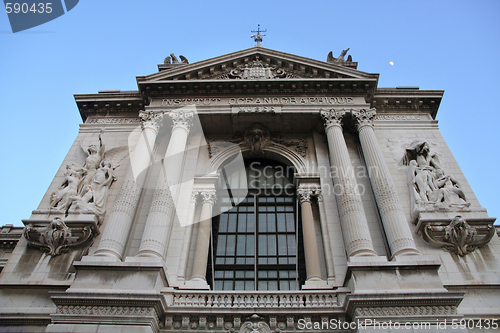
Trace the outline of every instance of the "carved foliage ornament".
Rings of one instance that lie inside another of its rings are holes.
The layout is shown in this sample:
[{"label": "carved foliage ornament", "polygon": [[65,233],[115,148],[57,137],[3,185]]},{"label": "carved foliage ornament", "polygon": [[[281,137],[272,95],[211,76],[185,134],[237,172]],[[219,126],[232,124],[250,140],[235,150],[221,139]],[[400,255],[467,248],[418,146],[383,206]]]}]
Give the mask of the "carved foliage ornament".
[{"label": "carved foliage ornament", "polygon": [[[462,216],[457,216],[446,226],[426,225],[424,229],[424,238],[429,244],[440,247],[450,252],[460,256],[464,256],[474,251],[476,248],[484,246],[491,240],[495,233],[495,230],[492,225],[476,227],[470,226]],[[478,232],[481,229],[486,229],[486,235],[481,238],[478,237]]]},{"label": "carved foliage ornament", "polygon": [[93,232],[90,226],[86,226],[79,230],[79,235],[74,235],[74,231],[69,228],[60,217],[55,217],[47,227],[38,227],[28,223],[24,230],[24,236],[27,240],[29,245],[37,248],[51,256],[56,256],[67,252],[71,248],[86,244],[93,237]]}]

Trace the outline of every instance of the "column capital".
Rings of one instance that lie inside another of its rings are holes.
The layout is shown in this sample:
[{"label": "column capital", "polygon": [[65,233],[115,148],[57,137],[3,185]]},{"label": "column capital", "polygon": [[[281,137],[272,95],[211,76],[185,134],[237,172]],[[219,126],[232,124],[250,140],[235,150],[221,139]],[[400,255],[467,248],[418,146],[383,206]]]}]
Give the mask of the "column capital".
[{"label": "column capital", "polygon": [[216,190],[214,189],[208,189],[204,190],[201,190],[199,191],[202,197],[203,201],[203,203],[209,203],[212,205],[215,203],[216,199]]},{"label": "column capital", "polygon": [[201,191],[199,190],[193,190],[193,192],[191,194],[191,202],[197,203],[195,202],[197,201],[199,194],[200,196]]},{"label": "column capital", "polygon": [[321,108],[320,113],[324,121],[324,126],[327,131],[330,127],[335,126],[341,127],[342,120],[344,116],[348,111],[349,110],[343,109],[332,109],[326,110],[322,109]]},{"label": "column capital", "polygon": [[300,203],[307,202],[311,202],[311,199],[316,196],[319,196],[321,192],[320,188],[314,187],[301,187],[297,190],[297,194],[299,197]]},{"label": "column capital", "polygon": [[150,128],[157,132],[161,124],[161,120],[163,119],[163,112],[145,111],[140,111],[139,114],[139,118],[141,119],[142,123],[142,128]]},{"label": "column capital", "polygon": [[179,111],[173,111],[168,113],[168,114],[172,120],[173,124],[173,129],[178,128],[182,128],[189,132],[192,122],[194,116],[194,112],[192,111],[187,111],[181,110]]},{"label": "column capital", "polygon": [[372,127],[373,125],[373,121],[376,115],[376,111],[375,107],[370,109],[357,109],[359,110],[353,109],[351,112],[354,120],[355,120],[357,127],[358,131],[363,127],[368,126]]}]

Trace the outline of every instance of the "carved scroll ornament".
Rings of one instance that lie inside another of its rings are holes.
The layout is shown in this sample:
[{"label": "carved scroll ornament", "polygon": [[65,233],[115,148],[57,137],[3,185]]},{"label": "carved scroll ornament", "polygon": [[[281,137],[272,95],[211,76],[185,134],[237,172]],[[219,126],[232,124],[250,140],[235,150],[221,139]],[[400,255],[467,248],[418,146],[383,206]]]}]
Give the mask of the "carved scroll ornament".
[{"label": "carved scroll ornament", "polygon": [[55,217],[48,226],[37,226],[29,223],[25,228],[23,233],[30,246],[37,248],[51,256],[56,256],[68,252],[71,248],[75,248],[87,244],[93,237],[95,233],[91,225],[84,226],[80,228],[69,228],[63,220],[59,217]]},{"label": "carved scroll ornament", "polygon": [[[474,251],[476,248],[485,246],[492,238],[496,232],[492,225],[474,227],[468,224],[466,220],[461,216],[457,216],[446,226],[442,226],[427,224],[423,231],[423,237],[428,243],[434,246],[441,247],[450,252],[460,256],[464,256]],[[486,231],[486,234],[482,238],[477,235],[481,231]]]}]

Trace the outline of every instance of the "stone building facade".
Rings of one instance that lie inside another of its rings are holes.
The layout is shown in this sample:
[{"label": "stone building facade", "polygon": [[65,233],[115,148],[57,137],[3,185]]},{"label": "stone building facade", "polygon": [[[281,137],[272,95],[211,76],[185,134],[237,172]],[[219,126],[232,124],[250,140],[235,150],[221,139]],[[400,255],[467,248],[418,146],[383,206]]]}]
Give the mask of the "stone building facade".
[{"label": "stone building facade", "polygon": [[326,63],[258,46],[190,64],[185,57],[168,56],[155,74],[137,77],[138,91],[103,91],[74,97],[83,120],[79,134],[37,209],[24,221],[25,229],[4,226],[1,232],[3,269],[0,276],[0,331],[31,332],[308,332],[321,330],[342,332],[401,331],[417,332],[431,322],[435,331],[466,332],[488,332],[500,326],[500,241],[491,218],[481,206],[440,133],[435,117],[444,91],[412,87],[378,88],[378,75],[360,71],[345,51],[338,59],[329,54]]}]

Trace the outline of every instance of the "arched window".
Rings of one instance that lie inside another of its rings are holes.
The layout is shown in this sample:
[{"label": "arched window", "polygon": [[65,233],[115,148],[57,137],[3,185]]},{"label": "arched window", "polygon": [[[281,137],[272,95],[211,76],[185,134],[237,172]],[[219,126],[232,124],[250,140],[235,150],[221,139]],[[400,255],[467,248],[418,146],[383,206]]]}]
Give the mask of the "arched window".
[{"label": "arched window", "polygon": [[239,204],[227,210],[231,204],[229,198],[224,198],[219,207],[223,213],[213,219],[213,249],[209,254],[209,266],[207,270],[207,280],[214,290],[298,290],[305,280],[305,268],[301,226],[293,181],[294,169],[273,161],[259,159],[247,160],[245,166],[249,192],[247,197]]}]

